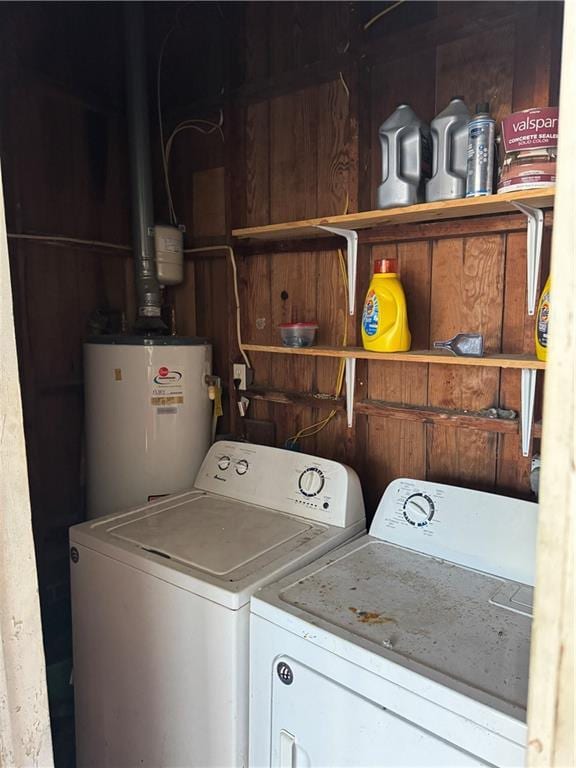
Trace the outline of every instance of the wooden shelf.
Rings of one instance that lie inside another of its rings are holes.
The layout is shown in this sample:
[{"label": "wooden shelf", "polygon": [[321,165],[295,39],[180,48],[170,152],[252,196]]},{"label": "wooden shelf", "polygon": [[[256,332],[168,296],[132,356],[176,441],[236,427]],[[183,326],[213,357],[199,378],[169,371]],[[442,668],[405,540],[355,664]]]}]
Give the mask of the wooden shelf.
[{"label": "wooden shelf", "polygon": [[412,206],[339,215],[232,230],[234,238],[268,241],[288,239],[323,237],[334,236],[329,232],[317,228],[321,226],[328,226],[356,230],[366,229],[389,224],[412,223],[421,223],[480,216],[492,214],[517,213],[516,209],[510,203],[517,202],[543,209],[552,208],[554,204],[554,189],[538,189],[467,199],[460,199],[420,204]]},{"label": "wooden shelf", "polygon": [[[512,419],[489,417],[486,411],[470,411],[444,408],[432,406],[422,406],[388,402],[376,399],[366,398],[356,402],[354,407],[357,414],[429,424],[438,424],[467,429],[508,434],[517,434],[521,431],[519,418]],[[324,394],[310,394],[302,392],[289,391],[263,386],[251,386],[243,393],[250,399],[287,406],[296,405],[305,406],[323,411],[342,411],[346,409],[345,398]],[[533,433],[536,438],[537,423],[535,424]]]},{"label": "wooden shelf", "polygon": [[499,354],[485,356],[481,358],[465,357],[460,357],[441,351],[426,350],[391,353],[384,353],[368,351],[361,347],[338,347],[318,346],[303,348],[249,344],[243,344],[242,348],[248,352],[263,352],[277,354],[300,355],[318,357],[376,360],[390,362],[426,363],[450,365],[545,370],[546,363],[538,360],[536,357],[528,355],[511,355]]}]

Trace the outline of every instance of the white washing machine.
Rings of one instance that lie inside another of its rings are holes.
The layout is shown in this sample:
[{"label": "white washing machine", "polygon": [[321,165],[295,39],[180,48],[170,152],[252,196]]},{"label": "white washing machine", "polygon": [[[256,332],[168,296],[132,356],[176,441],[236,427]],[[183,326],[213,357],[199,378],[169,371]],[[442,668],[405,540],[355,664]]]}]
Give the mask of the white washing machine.
[{"label": "white washing machine", "polygon": [[199,471],[193,490],[137,508],[84,523],[70,529],[77,765],[81,768],[154,768],[246,766],[248,743],[249,598],[255,589],[303,565],[366,530],[360,481],[352,470],[336,462],[262,446],[219,441],[211,447]]},{"label": "white washing machine", "polygon": [[250,766],[371,767],[523,766],[526,740],[526,711],[537,512],[537,504],[454,487],[400,478],[389,485],[368,534],[258,592],[251,600],[251,659]]}]

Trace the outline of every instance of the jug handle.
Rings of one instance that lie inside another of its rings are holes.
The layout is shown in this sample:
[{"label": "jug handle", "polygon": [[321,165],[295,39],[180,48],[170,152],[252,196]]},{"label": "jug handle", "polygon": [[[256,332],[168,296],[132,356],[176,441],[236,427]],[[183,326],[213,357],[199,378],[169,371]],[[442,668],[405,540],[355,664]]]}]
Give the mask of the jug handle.
[{"label": "jug handle", "polygon": [[439,141],[439,137],[438,132],[435,128],[431,128],[430,136],[432,147],[432,163],[431,176],[434,177],[438,172]]},{"label": "jug handle", "polygon": [[444,134],[443,139],[446,150],[444,154],[444,167],[443,171],[449,175],[454,175],[451,168],[452,162],[452,142],[451,137],[453,133],[452,125],[446,125],[444,128]]},{"label": "jug handle", "polygon": [[[395,154],[399,164],[402,178],[407,179],[412,182],[418,184],[420,181],[422,169],[421,164],[421,148],[415,153],[416,167],[413,177],[411,174],[407,174],[405,170],[402,166],[401,159],[402,155],[400,149],[400,145],[404,140],[404,135],[406,132],[403,128],[395,134],[396,150]],[[396,173],[399,169],[395,169]]]},{"label": "jug handle", "polygon": [[[388,178],[390,174],[390,162],[389,141],[388,136],[382,133],[379,133],[380,142],[381,146],[381,161],[382,165],[381,170],[381,182],[384,183]],[[386,174],[383,172],[386,166]]]},{"label": "jug handle", "polygon": [[[464,150],[460,152],[460,156],[458,159],[458,153],[452,153],[453,147],[460,139],[463,144],[468,133],[468,126],[467,124],[456,129],[452,128],[452,139],[450,142],[450,159],[449,168],[451,173],[456,176],[465,177],[467,168],[467,154],[464,147]],[[461,161],[461,165],[456,165],[459,158]]]}]

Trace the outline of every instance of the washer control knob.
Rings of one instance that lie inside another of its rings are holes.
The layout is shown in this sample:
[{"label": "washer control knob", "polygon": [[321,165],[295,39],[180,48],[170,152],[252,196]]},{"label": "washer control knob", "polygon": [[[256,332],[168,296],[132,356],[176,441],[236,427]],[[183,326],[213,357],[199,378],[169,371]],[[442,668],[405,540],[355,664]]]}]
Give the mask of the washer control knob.
[{"label": "washer control knob", "polygon": [[403,513],[404,517],[408,523],[416,527],[425,527],[432,519],[435,512],[435,506],[433,501],[427,494],[421,493],[414,493],[407,498],[403,506]]},{"label": "washer control knob", "polygon": [[245,475],[248,470],[249,466],[248,462],[244,459],[240,459],[236,464],[236,473],[239,475]]},{"label": "washer control knob", "polygon": [[230,465],[230,457],[228,456],[221,456],[218,461],[218,468],[221,470],[227,470]]},{"label": "washer control knob", "polygon": [[321,470],[315,467],[309,467],[303,471],[299,478],[298,484],[300,492],[307,497],[313,497],[319,494],[323,489],[325,482],[325,478]]}]

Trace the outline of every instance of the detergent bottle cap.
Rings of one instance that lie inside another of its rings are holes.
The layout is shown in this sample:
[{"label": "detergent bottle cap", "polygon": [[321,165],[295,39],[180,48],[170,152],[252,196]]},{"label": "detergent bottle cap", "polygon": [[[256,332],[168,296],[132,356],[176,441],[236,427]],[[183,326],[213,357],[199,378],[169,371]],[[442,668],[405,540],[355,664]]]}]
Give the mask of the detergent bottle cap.
[{"label": "detergent bottle cap", "polygon": [[375,260],[374,265],[374,274],[385,273],[397,273],[397,259],[392,258],[390,259],[383,259]]}]

